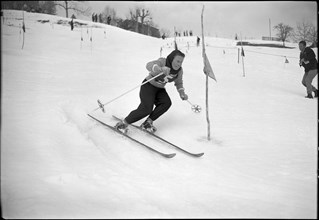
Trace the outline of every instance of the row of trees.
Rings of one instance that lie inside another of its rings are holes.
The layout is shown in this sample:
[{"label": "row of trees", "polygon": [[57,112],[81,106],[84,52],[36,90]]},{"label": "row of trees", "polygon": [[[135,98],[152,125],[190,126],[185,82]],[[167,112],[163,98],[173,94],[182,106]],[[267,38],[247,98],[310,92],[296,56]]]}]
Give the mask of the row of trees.
[{"label": "row of trees", "polygon": [[57,11],[57,7],[60,7],[64,9],[66,13],[66,17],[69,17],[69,11],[73,11],[77,14],[81,14],[88,15],[90,14],[91,8],[86,6],[83,1],[1,1],[1,9],[5,9],[22,10],[29,12],[33,12],[49,14],[56,15]]},{"label": "row of trees", "polygon": [[[125,19],[122,19],[117,16],[115,9],[108,6],[106,6],[101,14],[101,23],[107,23],[107,18],[111,17],[111,25],[117,26],[121,28],[156,37],[163,35],[169,38],[171,34],[170,30],[162,28],[159,32],[157,25],[153,23],[151,12],[147,9],[141,6],[138,6],[133,9],[130,9]],[[9,9],[24,10],[30,12],[35,12],[55,15],[57,7],[64,8],[67,17],[69,17],[69,11],[73,11],[77,14],[83,14],[87,16],[91,15],[91,8],[86,5],[84,1],[1,1],[1,9]],[[317,28],[311,23],[303,21],[303,22],[297,24],[296,30],[290,26],[282,23],[280,23],[273,28],[277,31],[277,37],[282,41],[284,46],[287,40],[291,39],[295,41],[299,41],[304,40],[312,44],[312,46],[317,46],[318,39],[317,32]]]},{"label": "row of trees", "polygon": [[[99,15],[99,22],[103,23],[107,23],[108,16],[111,18],[111,25],[117,26],[124,29],[134,31],[139,33],[156,37],[160,37],[160,33],[156,26],[153,22],[151,12],[147,9],[141,6],[130,9],[128,14],[125,19],[119,18],[116,13],[115,9],[108,6],[106,6],[103,11]],[[1,9],[6,9],[23,10],[29,12],[33,12],[50,14],[55,15],[57,11],[57,7],[61,8],[65,11],[65,15],[68,19],[70,11],[78,15],[81,14],[87,16],[91,16],[91,7],[87,6],[86,1],[1,1]]]},{"label": "row of trees", "polygon": [[315,47],[317,47],[318,41],[318,35],[316,27],[311,23],[304,21],[302,22],[297,24],[297,26],[296,30],[290,26],[282,23],[277,24],[279,25],[274,26],[274,29],[277,30],[277,36],[279,40],[283,42],[283,46],[285,46],[285,41],[289,38],[296,42],[303,40],[307,42],[313,44],[310,46]]},{"label": "row of trees", "polygon": [[56,14],[56,10],[55,3],[54,1],[1,1],[1,9],[5,9],[22,10],[29,12],[33,12],[49,14],[55,15]]},{"label": "row of trees", "polygon": [[102,13],[102,17],[106,17],[110,16],[112,21],[111,24],[127,30],[133,31],[139,33],[156,37],[160,37],[160,32],[157,27],[157,25],[153,22],[151,12],[147,9],[143,7],[139,6],[135,7],[134,9],[130,9],[127,15],[126,14],[126,19],[124,19],[117,17],[115,9],[112,8],[108,6],[106,6]]}]

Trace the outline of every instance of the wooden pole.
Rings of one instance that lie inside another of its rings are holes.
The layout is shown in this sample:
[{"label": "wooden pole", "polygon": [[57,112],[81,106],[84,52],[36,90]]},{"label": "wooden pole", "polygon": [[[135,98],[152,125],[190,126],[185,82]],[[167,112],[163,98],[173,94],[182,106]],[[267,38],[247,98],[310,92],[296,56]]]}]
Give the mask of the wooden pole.
[{"label": "wooden pole", "polygon": [[241,47],[242,51],[241,55],[242,59],[243,73],[243,77],[245,77],[245,69],[244,64],[243,51],[242,38],[242,34],[241,37]]},{"label": "wooden pole", "polygon": [[24,15],[24,10],[23,13],[23,22],[22,26],[23,32],[23,39],[22,50],[24,47],[25,33],[25,28]]},{"label": "wooden pole", "polygon": [[83,38],[82,31],[83,29],[81,24],[81,38],[80,47],[80,51],[82,48],[82,44]]},{"label": "wooden pole", "polygon": [[21,40],[21,33],[22,27],[21,29],[21,24],[19,24],[19,44]]},{"label": "wooden pole", "polygon": [[174,47],[176,51],[178,49],[176,39],[177,31],[176,33],[176,28],[174,25]]},{"label": "wooden pole", "polygon": [[270,40],[269,38],[270,42],[272,40],[271,35],[271,21],[269,17],[269,28]]},{"label": "wooden pole", "polygon": [[[210,123],[209,114],[209,110],[208,91],[208,74],[206,74],[206,112],[207,130],[207,140],[210,140]],[[204,6],[203,7],[201,17],[202,36],[202,53],[204,65],[205,67],[205,53],[206,55],[205,49],[204,32],[203,20]]]},{"label": "wooden pole", "polygon": [[91,35],[90,39],[91,49],[91,55],[92,53],[92,44],[93,38],[92,40],[93,35],[92,28],[91,26]]}]

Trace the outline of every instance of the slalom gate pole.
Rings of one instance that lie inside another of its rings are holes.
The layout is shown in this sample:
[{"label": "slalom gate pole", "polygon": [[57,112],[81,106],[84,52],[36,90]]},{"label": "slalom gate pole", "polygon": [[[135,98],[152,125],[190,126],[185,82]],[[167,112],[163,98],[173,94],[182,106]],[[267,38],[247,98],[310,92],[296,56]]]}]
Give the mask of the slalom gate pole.
[{"label": "slalom gate pole", "polygon": [[114,98],[106,103],[102,104],[103,103],[99,103],[99,107],[94,109],[94,110],[91,111],[95,111],[99,109],[102,109],[103,113],[104,111],[104,106],[107,105],[123,96],[132,91],[151,81],[160,76],[164,74],[164,72],[161,72],[161,73],[153,77],[146,81],[141,84],[138,85],[122,94],[117,97]]}]

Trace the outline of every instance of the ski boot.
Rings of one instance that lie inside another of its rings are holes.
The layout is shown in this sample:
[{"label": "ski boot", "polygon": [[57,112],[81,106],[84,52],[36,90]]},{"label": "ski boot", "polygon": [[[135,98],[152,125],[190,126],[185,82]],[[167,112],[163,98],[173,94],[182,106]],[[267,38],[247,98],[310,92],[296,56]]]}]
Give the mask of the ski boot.
[{"label": "ski boot", "polygon": [[128,123],[124,120],[123,120],[119,122],[115,125],[115,129],[116,129],[121,132],[126,134],[128,131]]},{"label": "ski boot", "polygon": [[304,97],[306,98],[313,99],[313,97],[311,93],[308,93],[308,95]]},{"label": "ski boot", "polygon": [[155,133],[157,129],[155,129],[157,128],[153,126],[153,121],[149,118],[148,117],[146,121],[142,123],[140,127],[144,130],[145,130],[151,133]]},{"label": "ski boot", "polygon": [[314,90],[315,96],[313,97],[318,98],[318,90],[316,90],[315,92]]}]

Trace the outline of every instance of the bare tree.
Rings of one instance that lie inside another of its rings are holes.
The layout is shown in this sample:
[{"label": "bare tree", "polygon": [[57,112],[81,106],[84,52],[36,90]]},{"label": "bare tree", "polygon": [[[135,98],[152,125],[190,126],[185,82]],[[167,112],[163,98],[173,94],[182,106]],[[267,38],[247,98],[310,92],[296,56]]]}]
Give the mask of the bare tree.
[{"label": "bare tree", "polygon": [[[135,9],[130,9],[130,16],[131,20],[135,22],[136,24],[135,31],[138,32],[139,32],[139,19],[141,22],[142,28],[144,23],[145,25],[146,21],[150,24],[152,23],[151,20],[151,14],[149,10],[138,6],[139,7],[135,7]],[[143,34],[145,30],[142,30]]]},{"label": "bare tree", "polygon": [[39,1],[39,4],[41,8],[43,13],[54,15],[56,14],[56,7],[53,1]]},{"label": "bare tree", "polygon": [[66,12],[66,16],[68,19],[69,15],[69,10],[72,10],[76,12],[76,14],[83,14],[88,15],[91,11],[91,7],[84,6],[83,1],[55,1],[55,5],[58,6],[62,7]]},{"label": "bare tree", "polygon": [[284,23],[279,23],[278,25],[274,26],[274,29],[278,31],[277,35],[282,42],[283,42],[283,46],[285,46],[285,42],[288,37],[292,34],[293,30],[293,28],[288,25],[282,24]]},{"label": "bare tree", "polygon": [[138,23],[139,13],[139,9],[137,7],[133,10],[134,9],[130,9],[130,19],[136,23],[135,30],[135,32],[138,32]]},{"label": "bare tree", "polygon": [[302,23],[297,23],[297,28],[295,32],[294,30],[293,37],[295,41],[299,41],[303,40],[309,42],[313,43],[311,44],[316,44],[317,40],[317,32],[316,28],[312,23],[304,21],[300,22]]},{"label": "bare tree", "polygon": [[294,34],[293,38],[297,41],[304,40],[306,40],[306,39],[309,34],[311,26],[311,24],[307,22],[304,21],[300,23],[297,23],[297,28],[295,32],[294,30],[293,36]]},{"label": "bare tree", "polygon": [[317,47],[318,41],[318,32],[316,28],[314,27],[316,26],[312,26],[311,30],[310,28],[309,39],[308,37],[309,42],[312,42],[312,46]]},{"label": "bare tree", "polygon": [[139,14],[141,19],[141,23],[144,24],[144,20],[148,19],[146,18],[151,19],[150,13],[149,10],[141,9],[140,8],[140,13]]}]

